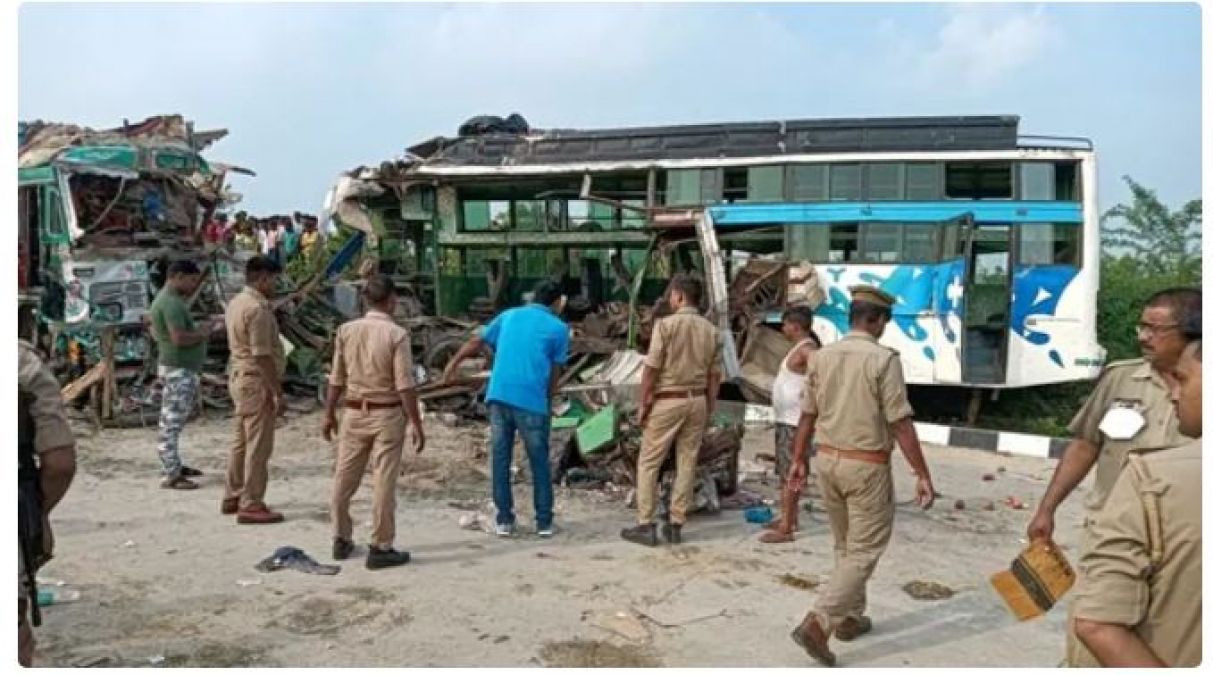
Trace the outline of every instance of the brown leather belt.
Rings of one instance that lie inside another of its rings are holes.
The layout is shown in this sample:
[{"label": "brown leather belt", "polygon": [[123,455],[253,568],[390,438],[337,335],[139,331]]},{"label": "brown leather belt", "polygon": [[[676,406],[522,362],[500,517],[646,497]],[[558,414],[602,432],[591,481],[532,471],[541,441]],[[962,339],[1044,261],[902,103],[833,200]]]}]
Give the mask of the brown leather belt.
[{"label": "brown leather belt", "polygon": [[681,392],[661,392],[654,394],[654,400],[687,399],[706,395],[701,391],[683,391]]},{"label": "brown leather belt", "polygon": [[389,409],[401,407],[401,401],[388,402],[352,401],[348,400],[345,403],[345,407],[349,409],[355,409],[363,411]]},{"label": "brown leather belt", "polygon": [[876,464],[888,464],[890,460],[890,452],[877,452],[839,449],[834,447],[822,444],[817,444],[817,450],[818,454],[833,455],[843,459],[851,459]]}]

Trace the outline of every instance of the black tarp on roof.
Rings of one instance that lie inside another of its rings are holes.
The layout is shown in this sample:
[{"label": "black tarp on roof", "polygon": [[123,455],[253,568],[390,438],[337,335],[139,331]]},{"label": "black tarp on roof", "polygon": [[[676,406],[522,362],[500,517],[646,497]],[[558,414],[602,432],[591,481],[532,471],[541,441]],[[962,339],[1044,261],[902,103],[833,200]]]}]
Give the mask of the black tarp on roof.
[{"label": "black tarp on roof", "polygon": [[638,161],[670,159],[737,158],[813,153],[921,151],[1002,150],[1018,147],[1018,116],[959,116],[945,117],[829,119],[776,122],[735,123],[592,130],[532,130],[526,134],[492,133],[454,139],[434,138],[409,148],[409,152],[433,166],[484,166],[554,164],[575,162]]}]

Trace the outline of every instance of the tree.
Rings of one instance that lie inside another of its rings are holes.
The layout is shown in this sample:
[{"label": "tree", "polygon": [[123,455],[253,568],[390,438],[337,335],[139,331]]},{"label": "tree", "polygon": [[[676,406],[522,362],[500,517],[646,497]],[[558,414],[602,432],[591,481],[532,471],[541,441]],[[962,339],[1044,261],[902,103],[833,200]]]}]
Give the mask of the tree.
[{"label": "tree", "polygon": [[1144,187],[1128,176],[1123,176],[1132,193],[1132,203],[1115,205],[1101,217],[1104,246],[1124,251],[1140,265],[1143,271],[1153,274],[1172,275],[1199,280],[1201,263],[1200,230],[1202,223],[1202,203],[1200,199],[1191,200],[1174,212],[1159,201],[1155,191]]}]

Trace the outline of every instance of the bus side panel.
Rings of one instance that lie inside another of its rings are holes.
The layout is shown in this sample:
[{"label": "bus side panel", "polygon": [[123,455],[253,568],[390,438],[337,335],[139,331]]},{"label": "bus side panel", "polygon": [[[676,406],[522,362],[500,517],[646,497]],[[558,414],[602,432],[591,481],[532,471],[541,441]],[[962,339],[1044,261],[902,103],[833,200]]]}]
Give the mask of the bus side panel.
[{"label": "bus side panel", "polygon": [[851,285],[866,284],[876,286],[898,298],[893,317],[880,343],[899,352],[907,382],[911,384],[938,384],[937,372],[954,372],[957,382],[960,374],[959,341],[958,319],[955,311],[948,310],[951,321],[941,321],[937,310],[941,305],[936,296],[948,288],[954,263],[938,265],[820,265],[821,279],[826,296],[824,303],[815,312],[814,328],[825,345],[835,342],[847,333]]},{"label": "bus side panel", "polygon": [[1104,350],[1098,345],[1095,325],[1086,320],[1086,309],[1096,301],[1093,275],[1069,265],[1017,266],[1014,275],[1008,355],[1007,386],[1031,386],[1097,378],[1104,359]]}]

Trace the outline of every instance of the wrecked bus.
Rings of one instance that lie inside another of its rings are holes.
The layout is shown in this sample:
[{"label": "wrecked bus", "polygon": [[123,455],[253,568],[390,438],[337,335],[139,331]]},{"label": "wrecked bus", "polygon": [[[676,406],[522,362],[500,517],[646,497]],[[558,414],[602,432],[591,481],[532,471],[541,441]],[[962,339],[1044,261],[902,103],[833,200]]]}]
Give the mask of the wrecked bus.
[{"label": "wrecked bus", "polygon": [[815,304],[815,329],[827,344],[844,334],[850,285],[867,282],[889,289],[899,300],[883,343],[899,351],[910,384],[958,386],[975,392],[1094,379],[1106,354],[1096,339],[1099,240],[1095,153],[1087,139],[1020,136],[1018,116],[962,117],[809,120],[594,130],[537,130],[514,123],[466,125],[457,138],[435,138],[408,148],[402,160],[346,174],[329,199],[335,219],[344,224],[362,221],[385,237],[406,239],[427,296],[426,312],[479,317],[513,304],[541,277],[562,278],[572,300],[574,327],[588,337],[615,337],[623,324],[629,346],[643,337],[642,325],[673,272],[693,269],[706,277],[713,302],[708,314],[726,331],[726,375],[752,400],[760,400],[778,362],[754,336],[771,337],[759,324],[790,302]]},{"label": "wrecked bus", "polygon": [[206,162],[199,152],[228,133],[224,130],[195,132],[192,124],[175,115],[150,118],[140,123],[100,131],[64,124],[35,122],[19,124],[18,195],[19,292],[39,294],[39,341],[65,379],[74,379],[102,359],[102,332],[113,335],[112,356],[116,367],[141,368],[151,346],[142,322],[170,261],[185,257],[200,259],[206,254],[198,235],[201,223],[215,209],[240,198],[224,186],[227,171],[251,171]]}]

